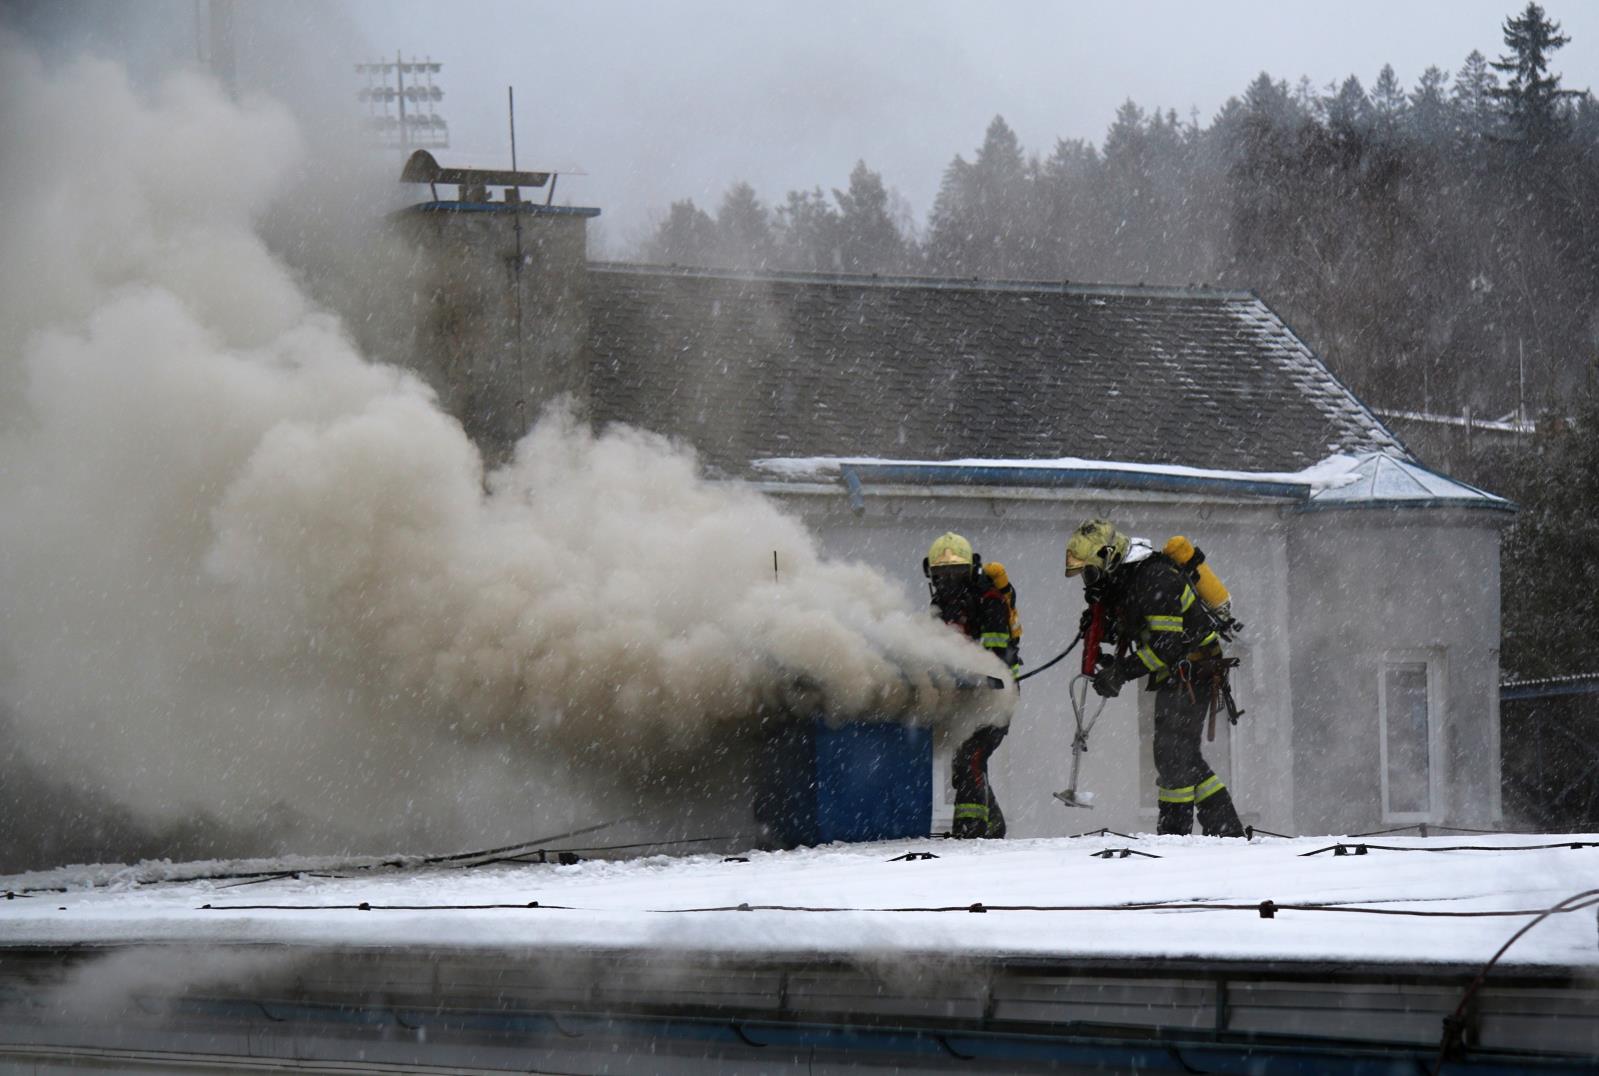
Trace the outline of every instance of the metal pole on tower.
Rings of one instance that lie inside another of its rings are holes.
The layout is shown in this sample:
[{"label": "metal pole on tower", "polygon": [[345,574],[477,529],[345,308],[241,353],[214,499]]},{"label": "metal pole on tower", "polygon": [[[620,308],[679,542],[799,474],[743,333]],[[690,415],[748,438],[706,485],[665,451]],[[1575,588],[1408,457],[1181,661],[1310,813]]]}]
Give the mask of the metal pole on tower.
[{"label": "metal pole on tower", "polygon": [[405,103],[405,91],[401,53],[397,49],[396,56],[396,70],[398,93],[400,148],[403,157],[407,156],[409,140]]}]

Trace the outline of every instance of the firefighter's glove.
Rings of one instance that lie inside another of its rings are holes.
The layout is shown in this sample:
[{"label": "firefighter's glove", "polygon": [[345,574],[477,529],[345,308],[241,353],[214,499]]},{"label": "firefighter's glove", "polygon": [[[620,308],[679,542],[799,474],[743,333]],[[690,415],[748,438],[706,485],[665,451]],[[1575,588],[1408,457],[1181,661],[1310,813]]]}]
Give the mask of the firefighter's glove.
[{"label": "firefighter's glove", "polygon": [[1092,679],[1092,685],[1095,692],[1100,696],[1107,699],[1116,697],[1125,682],[1126,678],[1116,664],[1112,662],[1103,666],[1097,670]]}]

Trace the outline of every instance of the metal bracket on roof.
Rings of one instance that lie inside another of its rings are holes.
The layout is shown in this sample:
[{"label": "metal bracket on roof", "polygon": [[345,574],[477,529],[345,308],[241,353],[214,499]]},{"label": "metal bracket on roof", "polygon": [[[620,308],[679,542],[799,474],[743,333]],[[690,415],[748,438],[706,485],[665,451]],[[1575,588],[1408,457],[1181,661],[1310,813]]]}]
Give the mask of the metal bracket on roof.
[{"label": "metal bracket on roof", "polygon": [[842,467],[841,472],[841,478],[845,485],[848,492],[850,510],[857,515],[864,515],[865,508],[863,486],[857,472],[852,467]]}]

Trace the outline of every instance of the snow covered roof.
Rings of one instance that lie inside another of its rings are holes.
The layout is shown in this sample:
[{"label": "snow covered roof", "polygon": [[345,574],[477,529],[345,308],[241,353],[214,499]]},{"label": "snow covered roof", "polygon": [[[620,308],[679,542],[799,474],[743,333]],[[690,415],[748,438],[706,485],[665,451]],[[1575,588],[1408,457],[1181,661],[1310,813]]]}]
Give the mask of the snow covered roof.
[{"label": "snow covered roof", "polygon": [[1299,471],[1334,453],[1406,455],[1403,444],[1329,370],[1256,294],[1238,291],[1021,282],[732,272],[593,263],[587,276],[591,389],[595,418],[638,424],[692,441],[712,465],[737,474],[761,456],[1056,460],[1067,457],[1251,471]]},{"label": "snow covered roof", "polygon": [[1436,414],[1431,412],[1394,409],[1374,408],[1374,413],[1385,419],[1429,425],[1458,427],[1495,433],[1534,434],[1538,431],[1535,420],[1518,417],[1518,413],[1514,412],[1497,419],[1475,417],[1468,412],[1461,415]]},{"label": "snow covered roof", "polygon": [[[434,949],[512,948],[828,956],[847,958],[860,953],[1008,958],[1133,958],[1441,963],[1482,962],[1536,913],[1599,883],[1599,838],[1575,836],[1384,837],[1371,843],[1328,837],[1239,840],[1104,834],[1074,838],[973,842],[928,839],[768,852],[574,863],[480,865],[474,862],[391,868],[314,860],[62,869],[0,879],[0,889],[21,899],[0,900],[0,946],[159,943],[405,946],[423,939]],[[1599,967],[1591,913],[1552,917],[1509,950],[1502,963]]]},{"label": "snow covered roof", "polygon": [[1343,481],[1314,490],[1309,497],[1308,509],[1364,507],[1469,507],[1514,511],[1512,502],[1462,482],[1438,474],[1414,462],[1380,454],[1372,454],[1361,458],[1345,473]]},{"label": "snow covered roof", "polygon": [[1458,507],[1513,511],[1515,506],[1505,499],[1431,471],[1417,463],[1381,453],[1358,456],[1333,455],[1299,471],[1285,472],[1227,470],[1068,458],[1052,460],[977,459],[930,461],[859,458],[770,458],[754,461],[757,472],[790,481],[839,480],[856,500],[863,495],[863,483],[960,486],[1010,486],[1044,488],[1121,489],[1209,495],[1247,500],[1271,500],[1293,503],[1305,511],[1341,508]]}]

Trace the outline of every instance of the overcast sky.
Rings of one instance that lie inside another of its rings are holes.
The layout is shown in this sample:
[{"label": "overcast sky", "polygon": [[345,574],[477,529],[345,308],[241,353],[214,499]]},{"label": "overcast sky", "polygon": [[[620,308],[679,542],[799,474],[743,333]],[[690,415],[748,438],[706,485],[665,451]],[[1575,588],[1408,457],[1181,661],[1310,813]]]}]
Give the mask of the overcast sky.
[{"label": "overcast sky", "polygon": [[[1430,63],[1453,73],[1474,47],[1494,59],[1503,51],[1500,23],[1525,0],[1210,0],[1104,3],[944,0],[673,0],[666,2],[607,0],[349,0],[343,4],[244,0],[258,24],[264,11],[289,25],[283,37],[318,96],[341,106],[358,84],[347,63],[401,51],[440,59],[453,142],[445,160],[502,164],[508,160],[504,88],[517,86],[519,158],[524,167],[582,168],[588,175],[562,179],[557,200],[602,207],[599,235],[611,249],[637,238],[672,200],[689,197],[712,211],[731,180],[747,179],[770,205],[795,188],[843,186],[855,160],[864,159],[907,199],[919,222],[925,221],[944,168],[957,151],[970,156],[995,113],[1005,116],[1029,151],[1047,154],[1060,136],[1100,141],[1122,100],[1199,116],[1203,123],[1262,70],[1293,83],[1304,74],[1318,87],[1355,73],[1368,88],[1386,62],[1409,88]],[[96,49],[120,52],[160,31],[172,56],[192,55],[193,1],[20,0],[34,35],[88,40]],[[1545,6],[1573,40],[1554,58],[1568,88],[1599,88],[1599,1],[1550,0]],[[0,0],[2,14],[19,0]]]},{"label": "overcast sky", "polygon": [[[1030,151],[1049,152],[1058,136],[1099,140],[1124,99],[1209,118],[1263,69],[1291,82],[1306,74],[1318,86],[1354,73],[1369,87],[1386,61],[1409,87],[1430,63],[1454,72],[1474,47],[1495,59],[1503,47],[1499,27],[1513,0],[1328,0],[1322,3],[1237,1],[1120,3],[811,0],[805,3],[699,0],[664,3],[452,3],[363,0],[353,10],[359,27],[376,48],[429,54],[443,61],[454,154],[492,159],[506,152],[504,86],[518,87],[520,161],[584,168],[560,194],[603,208],[607,242],[629,239],[671,200],[688,197],[713,210],[729,180],[748,179],[769,203],[796,187],[843,185],[854,161],[862,157],[926,219],[942,170],[956,151],[971,155],[992,115],[1003,114]],[[1599,3],[1552,0],[1545,7],[1574,41],[1555,56],[1569,88],[1599,85]]]}]

